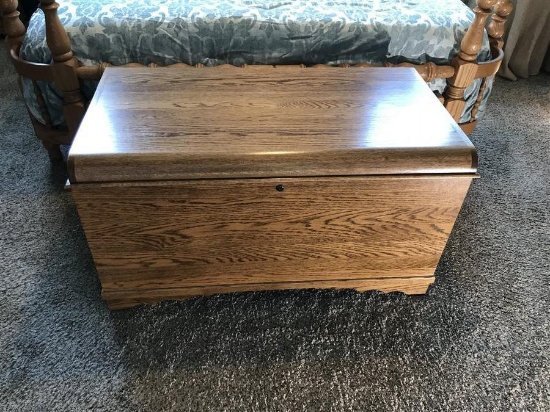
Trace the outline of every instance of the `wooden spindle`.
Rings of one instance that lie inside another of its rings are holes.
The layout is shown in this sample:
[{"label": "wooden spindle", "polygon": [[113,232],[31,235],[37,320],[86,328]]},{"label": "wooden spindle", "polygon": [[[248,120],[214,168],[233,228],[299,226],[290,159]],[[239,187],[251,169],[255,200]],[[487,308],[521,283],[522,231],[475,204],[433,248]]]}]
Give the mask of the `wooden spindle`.
[{"label": "wooden spindle", "polygon": [[396,64],[386,63],[384,67],[410,67],[415,68],[425,82],[430,82],[438,78],[442,78],[446,79],[451,77],[454,75],[455,71],[454,67],[445,65],[439,66],[432,62],[428,62],[428,63],[420,65],[408,63],[402,63]]},{"label": "wooden spindle", "polygon": [[47,44],[52,54],[53,60],[52,70],[55,84],[63,92],[64,110],[64,114],[69,132],[73,137],[76,132],[81,121],[85,113],[85,103],[81,92],[80,83],[77,75],[78,61],[74,56],[72,51],[69,37],[60,20],[57,12],[59,5],[53,0],[40,0],[40,7],[43,11],[45,16],[46,32],[46,36]]},{"label": "wooden spindle", "polygon": [[55,0],[40,0],[41,4],[40,7],[43,11],[45,16],[46,34],[47,45],[51,52],[55,62],[65,62],[70,60],[73,56],[71,48],[70,40],[60,20],[57,12],[59,5]]},{"label": "wooden spindle", "polygon": [[476,101],[472,109],[471,113],[470,122],[476,121],[476,117],[479,111],[479,108],[483,99],[484,94],[488,84],[488,80],[487,78],[483,78],[480,87]]},{"label": "wooden spindle", "polygon": [[6,45],[10,50],[13,45],[22,43],[26,30],[25,26],[19,18],[20,14],[17,9],[18,5],[18,0],[0,0],[0,12],[4,28],[4,31],[7,37],[6,41]]},{"label": "wooden spindle", "polygon": [[478,0],[477,5],[474,9],[475,17],[473,22],[467,31],[461,43],[461,49],[459,53],[460,58],[466,61],[476,61],[477,56],[481,49],[483,41],[484,28],[487,20],[492,12],[492,7],[500,0]]},{"label": "wooden spindle", "polygon": [[492,7],[500,0],[478,0],[477,5],[474,9],[475,16],[474,20],[468,29],[461,43],[461,48],[458,56],[453,59],[452,64],[455,68],[455,72],[454,76],[448,79],[448,86],[445,93],[445,104],[449,112],[457,122],[459,121],[465,106],[464,92],[467,87],[472,84],[477,72],[477,56],[481,49],[483,41],[484,28],[487,20],[492,12]]},{"label": "wooden spindle", "polygon": [[487,27],[487,31],[490,38],[491,46],[496,49],[502,49],[504,45],[503,37],[505,32],[505,27],[508,15],[513,11],[513,3],[509,0],[499,0],[493,8],[494,12],[491,18],[491,21]]}]

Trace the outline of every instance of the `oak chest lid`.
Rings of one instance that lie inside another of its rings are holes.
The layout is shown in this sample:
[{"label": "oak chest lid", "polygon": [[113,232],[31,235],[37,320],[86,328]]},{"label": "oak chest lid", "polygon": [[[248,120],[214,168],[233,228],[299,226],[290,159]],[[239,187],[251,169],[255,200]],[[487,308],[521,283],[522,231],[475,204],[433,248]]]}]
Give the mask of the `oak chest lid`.
[{"label": "oak chest lid", "polygon": [[250,66],[245,68],[108,68],[102,78],[69,152],[69,169],[72,183],[231,178],[334,176],[403,174],[421,174],[476,173],[476,155],[474,147],[414,69],[402,68],[314,68],[282,67],[274,68]]}]

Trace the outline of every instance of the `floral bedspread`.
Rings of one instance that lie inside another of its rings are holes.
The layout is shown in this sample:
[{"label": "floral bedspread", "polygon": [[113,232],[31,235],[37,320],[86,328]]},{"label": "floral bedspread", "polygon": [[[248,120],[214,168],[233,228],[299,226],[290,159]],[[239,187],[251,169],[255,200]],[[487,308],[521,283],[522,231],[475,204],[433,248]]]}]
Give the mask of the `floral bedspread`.
[{"label": "floral bedspread", "polygon": [[[193,65],[199,63],[210,66],[226,63],[237,65],[248,64],[334,64],[366,62],[375,64],[404,62],[423,63],[430,61],[445,65],[458,51],[461,39],[473,18],[473,12],[459,0],[241,0],[58,0],[60,18],[70,37],[74,54],[83,65],[93,65],[103,61],[118,65],[133,62],[167,65],[182,62]],[[26,60],[44,63],[51,63],[51,55],[46,45],[44,17],[39,9],[32,17],[20,54]],[[63,123],[62,104],[59,92],[50,84],[39,84],[45,95],[50,116],[55,126]],[[43,121],[30,81],[24,81],[24,93],[26,102],[34,116]],[[86,82],[84,89],[87,99],[92,96],[96,86],[94,82]],[[443,91],[446,82],[440,80],[429,84],[433,90]],[[486,38],[480,60],[489,59],[489,44]],[[466,92],[474,100],[478,82]],[[473,101],[467,105],[463,118],[468,119]]]}]

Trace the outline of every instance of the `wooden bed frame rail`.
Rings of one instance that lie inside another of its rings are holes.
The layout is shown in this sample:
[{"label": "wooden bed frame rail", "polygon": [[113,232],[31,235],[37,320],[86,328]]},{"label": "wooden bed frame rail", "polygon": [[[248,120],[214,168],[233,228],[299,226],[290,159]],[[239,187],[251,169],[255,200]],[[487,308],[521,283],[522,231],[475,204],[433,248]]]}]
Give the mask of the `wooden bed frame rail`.
[{"label": "wooden bed frame rail", "polygon": [[[104,63],[94,66],[81,66],[72,51],[69,37],[60,20],[57,11],[59,4],[53,0],[40,0],[40,7],[45,14],[46,40],[53,57],[52,64],[42,64],[25,61],[19,57],[19,51],[27,30],[19,17],[18,0],[0,0],[0,12],[7,37],[6,44],[13,64],[19,76],[33,80],[36,97],[46,124],[42,124],[29,113],[36,133],[43,144],[52,160],[61,160],[60,144],[70,144],[85,113],[87,105],[81,91],[80,80],[99,80],[109,63]],[[459,124],[466,133],[470,133],[475,128],[476,122],[475,117],[477,113],[489,80],[499,69],[503,56],[503,38],[507,16],[512,12],[513,5],[510,0],[477,0],[477,5],[474,9],[475,18],[461,42],[460,52],[452,61],[451,65],[437,65],[430,63],[419,65],[404,63],[395,65],[386,63],[386,67],[414,67],[426,82],[439,78],[447,79],[447,87],[443,96],[438,96],[454,119],[458,122],[465,106],[464,92],[478,77],[483,79],[469,122]],[[66,128],[57,128],[52,125],[37,81],[53,81],[63,95]],[[483,33],[485,27],[489,36],[493,60],[477,64],[477,56],[482,47]],[[244,66],[248,68],[281,68],[286,66]],[[167,67],[174,68],[191,67],[181,62]],[[128,67],[144,66],[137,63],[131,63],[123,66]],[[358,64],[357,67],[370,66],[367,64]],[[228,65],[216,66],[222,69]],[[158,67],[155,63],[149,67]],[[305,67],[303,64],[295,67]]]}]

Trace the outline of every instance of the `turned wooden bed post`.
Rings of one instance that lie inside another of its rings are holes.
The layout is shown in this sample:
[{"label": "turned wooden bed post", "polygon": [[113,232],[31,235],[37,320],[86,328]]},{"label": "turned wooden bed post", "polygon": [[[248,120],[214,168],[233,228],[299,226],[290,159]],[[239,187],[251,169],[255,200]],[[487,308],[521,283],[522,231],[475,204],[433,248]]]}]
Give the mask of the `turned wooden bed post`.
[{"label": "turned wooden bed post", "polygon": [[26,77],[32,81],[39,108],[46,123],[45,125],[41,123],[29,112],[30,119],[32,123],[36,136],[40,139],[43,145],[47,150],[49,155],[52,160],[56,160],[63,159],[59,147],[60,142],[67,143],[66,133],[62,130],[54,129],[51,124],[43,95],[36,81],[53,81],[53,78],[50,65],[30,63],[19,59],[19,50],[27,30],[19,17],[21,15],[17,9],[18,1],[14,0],[0,0],[0,12],[4,25],[5,33],[7,36],[5,44],[13,64],[19,76],[19,82],[21,88],[21,77]]},{"label": "turned wooden bed post", "polygon": [[[78,62],[71,49],[70,40],[57,14],[58,4],[55,0],[40,0],[40,7],[43,11],[45,15],[46,32],[47,44],[52,54],[53,60],[52,68],[55,84],[60,89],[63,94],[64,106],[64,113],[70,136],[74,136],[85,113],[86,107],[83,97],[81,93],[80,84],[77,74]],[[59,144],[51,143],[51,147],[47,147],[49,153],[51,158],[60,157]]]},{"label": "turned wooden bed post", "polygon": [[513,5],[511,0],[499,0],[493,8],[493,14],[490,22],[487,26],[487,31],[489,38],[493,60],[489,63],[481,63],[478,68],[476,78],[482,78],[482,80],[476,101],[471,111],[470,122],[475,125],[475,120],[485,93],[488,83],[488,78],[493,78],[499,69],[502,62],[504,41],[503,36],[505,32],[505,25],[508,15],[513,11]]},{"label": "turned wooden bed post", "polygon": [[19,17],[21,15],[17,9],[18,5],[18,0],[0,0],[0,11],[6,35],[6,45],[9,51],[14,44],[21,44],[26,33],[26,29]]},{"label": "turned wooden bed post", "polygon": [[476,76],[478,67],[477,62],[477,56],[482,46],[485,23],[492,12],[492,7],[500,0],[477,0],[477,6],[474,8],[475,18],[465,35],[461,43],[461,49],[457,57],[453,59],[452,64],[455,68],[455,75],[448,80],[448,86],[445,95],[445,105],[455,121],[459,122],[461,116],[465,105],[464,94],[465,89],[472,83]]},{"label": "turned wooden bed post", "polygon": [[494,12],[492,19],[487,28],[487,30],[492,48],[502,50],[504,45],[504,41],[503,37],[505,32],[505,26],[507,19],[508,15],[510,15],[513,10],[513,3],[509,0],[498,0],[494,8]]}]

